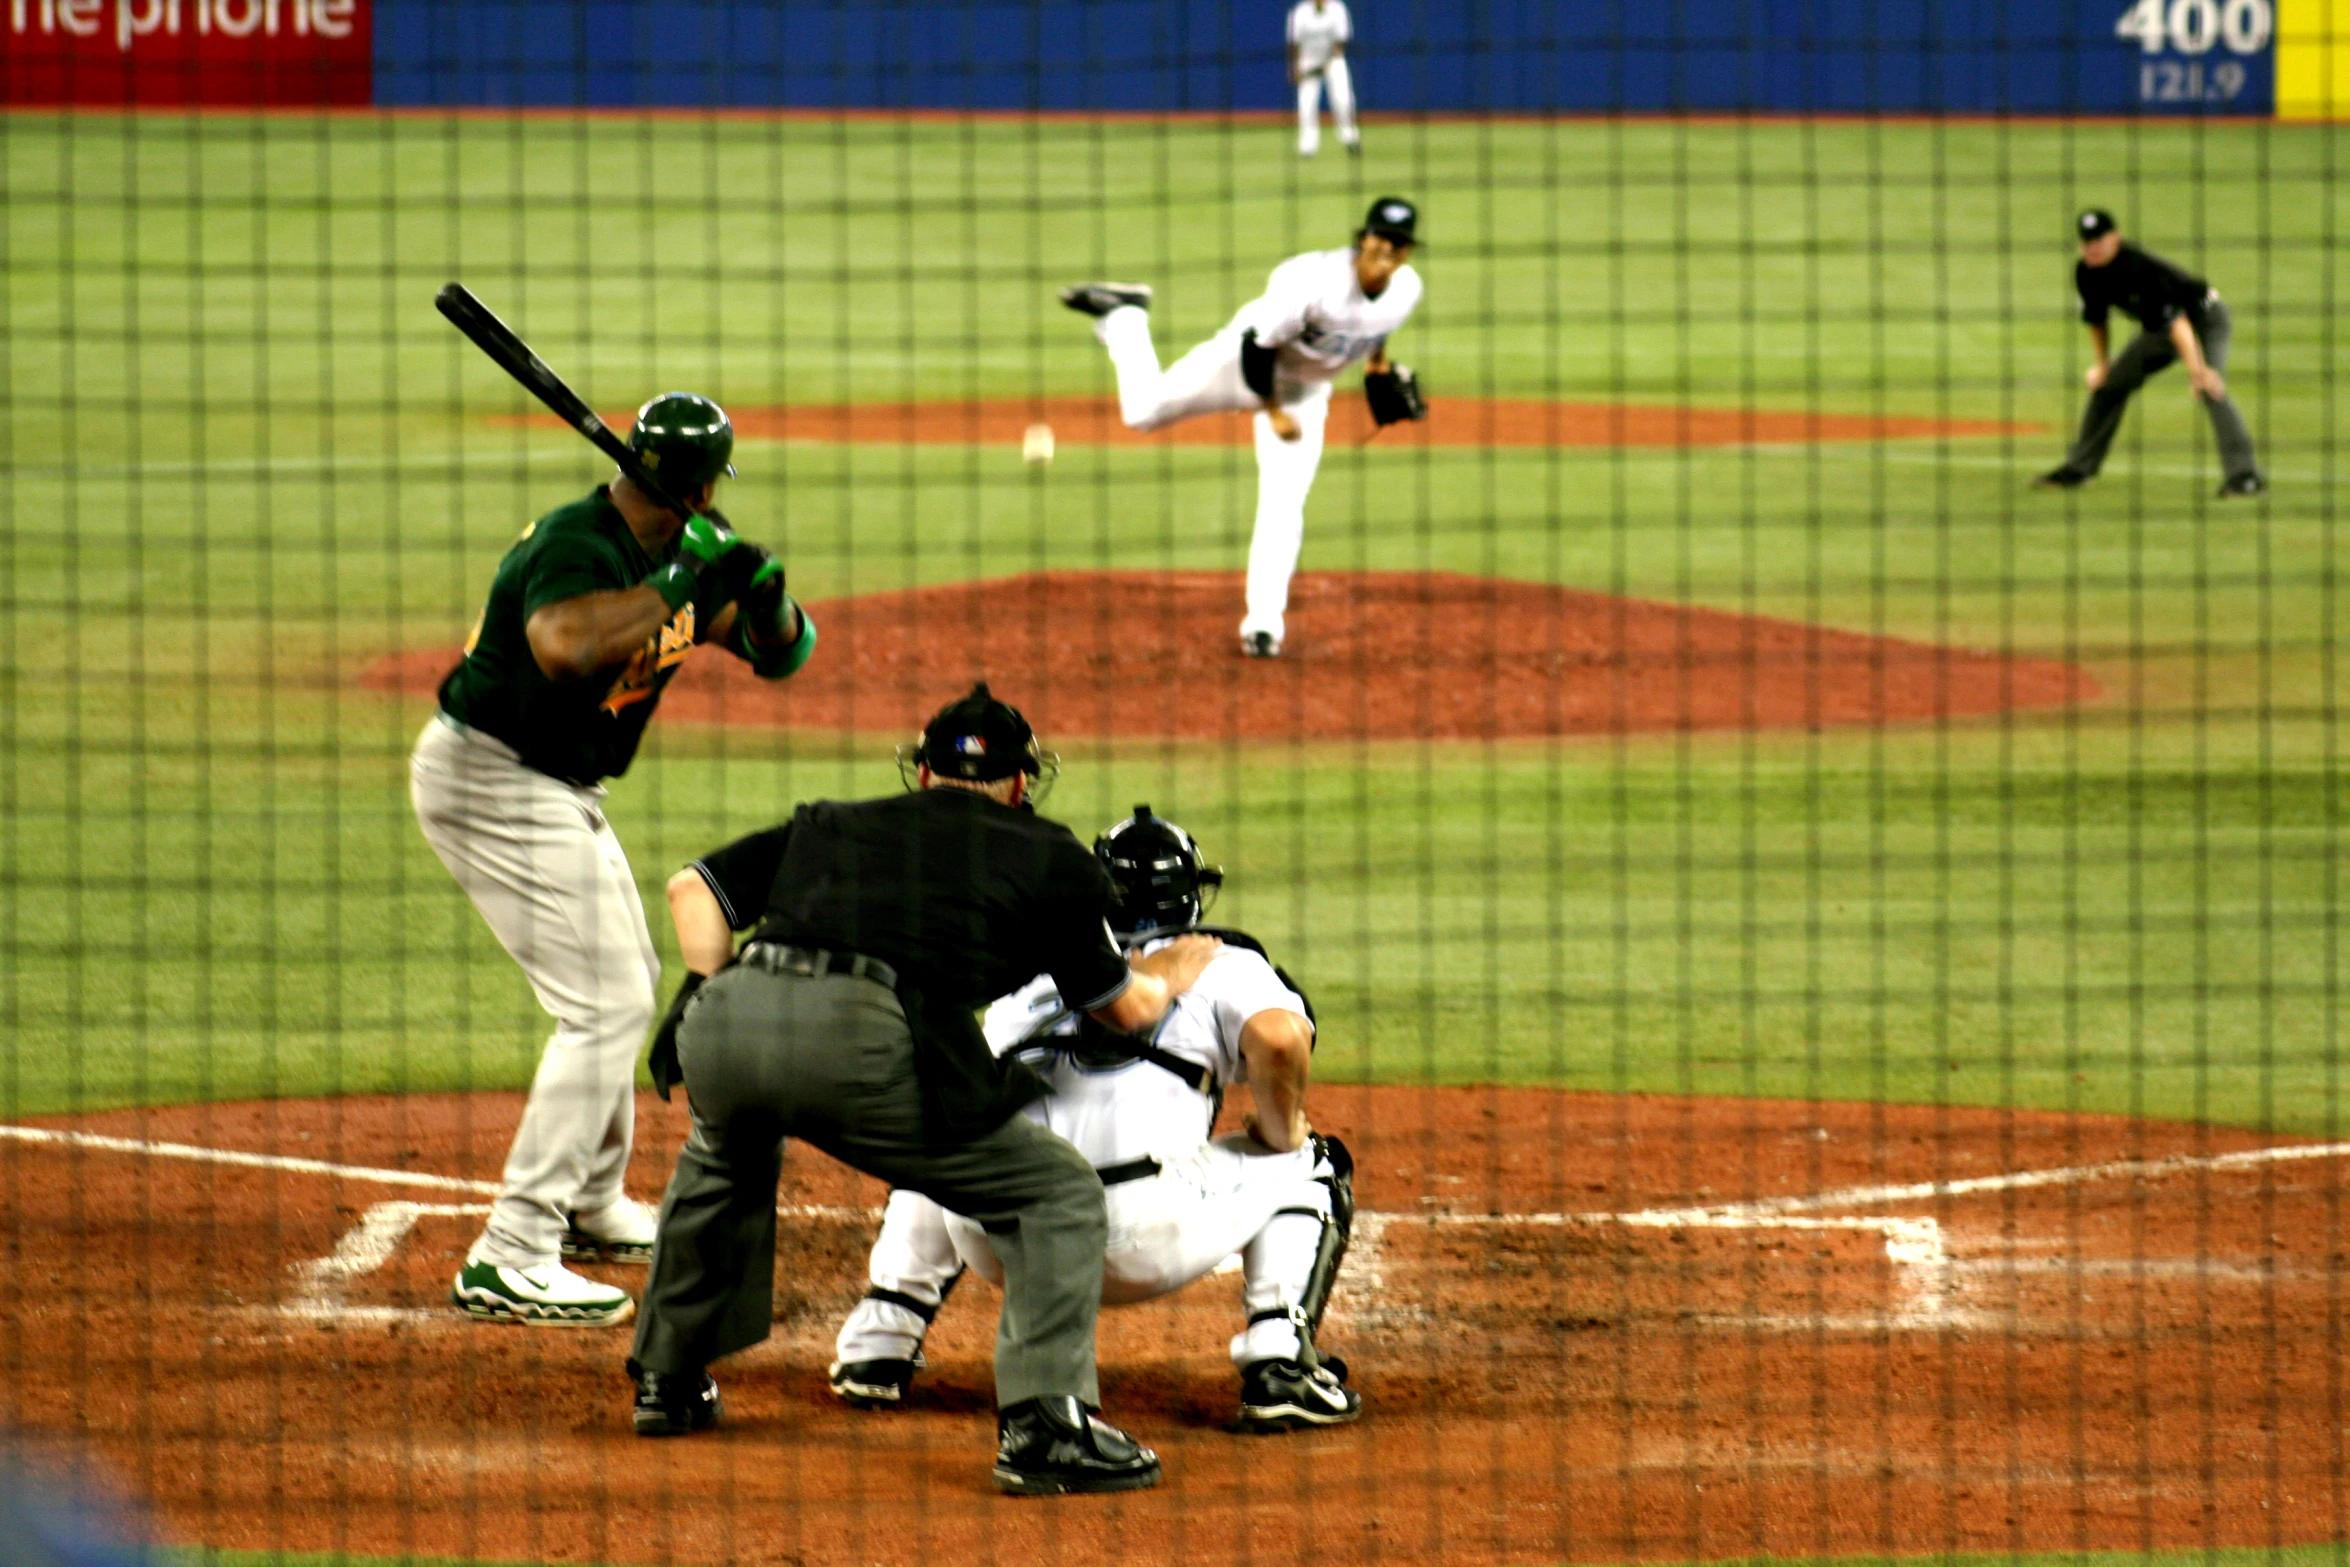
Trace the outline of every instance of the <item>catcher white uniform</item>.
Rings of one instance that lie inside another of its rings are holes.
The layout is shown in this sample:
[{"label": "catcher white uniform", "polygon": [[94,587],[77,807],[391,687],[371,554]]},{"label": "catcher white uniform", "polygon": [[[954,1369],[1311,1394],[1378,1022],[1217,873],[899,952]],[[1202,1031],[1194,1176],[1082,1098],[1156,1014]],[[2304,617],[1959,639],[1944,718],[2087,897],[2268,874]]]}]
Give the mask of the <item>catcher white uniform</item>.
[{"label": "catcher white uniform", "polygon": [[[1423,295],[1422,277],[1407,263],[1398,266],[1375,297],[1364,294],[1354,247],[1291,256],[1272,271],[1263,294],[1241,307],[1223,329],[1162,371],[1151,333],[1147,289],[1128,285],[1090,285],[1063,292],[1064,302],[1096,316],[1094,328],[1116,371],[1121,420],[1132,429],[1149,432],[1210,412],[1252,411],[1259,486],[1248,568],[1246,612],[1239,629],[1244,646],[1262,634],[1276,653],[1285,636],[1286,598],[1302,544],[1305,504],[1320,463],[1333,381],[1350,366],[1375,356],[1412,315]],[[1244,340],[1251,332],[1259,348],[1272,350],[1271,400],[1299,424],[1298,439],[1280,440],[1244,370]],[[1373,205],[1366,229],[1411,244],[1417,213],[1408,202],[1384,197]]]},{"label": "catcher white uniform", "polygon": [[[1229,1345],[1243,1378],[1243,1416],[1269,1427],[1335,1423],[1359,1412],[1361,1401],[1343,1386],[1344,1366],[1320,1356],[1312,1341],[1352,1225],[1351,1158],[1335,1139],[1313,1136],[1295,1152],[1275,1153],[1245,1134],[1208,1136],[1225,1088],[1248,1079],[1241,1039],[1250,1019],[1273,1009],[1309,1018],[1306,1002],[1246,938],[1223,932],[1227,943],[1144,1046],[1073,1018],[1046,976],[990,1006],[982,1026],[996,1053],[1019,1052],[1045,1079],[1051,1093],[1025,1111],[1076,1146],[1102,1172],[1109,1222],[1103,1289],[1105,1305],[1133,1304],[1177,1291],[1239,1254],[1247,1322]],[[895,1403],[909,1380],[930,1321],[964,1267],[1001,1286],[1002,1269],[981,1227],[910,1190],[893,1192],[869,1262],[870,1289],[838,1334],[834,1387],[865,1406]],[[1170,828],[1141,813],[1147,828]]]}]

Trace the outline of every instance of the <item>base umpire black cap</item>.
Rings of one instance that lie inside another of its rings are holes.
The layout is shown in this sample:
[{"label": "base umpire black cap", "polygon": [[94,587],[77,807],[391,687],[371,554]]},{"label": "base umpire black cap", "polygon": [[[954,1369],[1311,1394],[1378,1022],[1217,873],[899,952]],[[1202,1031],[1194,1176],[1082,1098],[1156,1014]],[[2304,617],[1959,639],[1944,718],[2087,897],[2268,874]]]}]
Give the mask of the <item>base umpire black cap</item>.
[{"label": "base umpire black cap", "polygon": [[2076,221],[2077,238],[2084,243],[2098,239],[2118,231],[2118,222],[2110,212],[2101,208],[2090,208],[2081,212]]},{"label": "base umpire black cap", "polygon": [[1417,207],[1401,197],[1380,197],[1370,206],[1361,233],[1379,235],[1396,243],[1406,245],[1416,244]]}]

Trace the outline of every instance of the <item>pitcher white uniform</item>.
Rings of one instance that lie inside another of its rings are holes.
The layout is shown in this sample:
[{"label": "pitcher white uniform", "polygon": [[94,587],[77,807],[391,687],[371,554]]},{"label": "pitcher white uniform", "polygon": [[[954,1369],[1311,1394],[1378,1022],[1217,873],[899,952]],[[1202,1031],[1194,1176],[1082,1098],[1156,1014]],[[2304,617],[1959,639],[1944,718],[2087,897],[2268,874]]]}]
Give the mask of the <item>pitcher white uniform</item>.
[{"label": "pitcher white uniform", "polygon": [[[1262,295],[1242,307],[1222,330],[1162,371],[1153,342],[1148,309],[1126,304],[1097,317],[1093,325],[1116,370],[1121,418],[1130,428],[1150,432],[1201,414],[1253,410],[1258,499],[1248,566],[1247,611],[1239,630],[1244,639],[1261,631],[1282,642],[1288,593],[1302,543],[1305,504],[1320,462],[1333,380],[1349,367],[1373,355],[1408,320],[1423,295],[1422,279],[1408,263],[1398,268],[1376,299],[1365,296],[1355,270],[1355,250],[1345,248],[1294,255],[1273,270]],[[1273,399],[1300,425],[1300,439],[1286,443],[1274,434],[1262,400],[1243,380],[1242,335],[1253,328],[1259,345],[1276,350]]]},{"label": "pitcher white uniform", "polygon": [[[1109,1225],[1102,1300],[1109,1306],[1143,1301],[1180,1289],[1237,1253],[1242,1263],[1248,1324],[1230,1342],[1235,1365],[1296,1359],[1302,1344],[1299,1315],[1333,1209],[1330,1163],[1315,1140],[1291,1153],[1273,1153],[1243,1134],[1209,1138],[1222,1090],[1247,1078],[1240,1040],[1249,1018],[1272,1008],[1306,1015],[1305,1004],[1260,953],[1229,943],[1170,1010],[1152,1044],[1208,1074],[1215,1097],[1150,1060],[1089,1060],[1076,1031],[1048,977],[992,1004],[983,1023],[991,1047],[1002,1055],[1050,1024],[1044,1057],[1024,1051],[1052,1091],[1026,1111],[1069,1141],[1104,1173]],[[869,1263],[873,1293],[859,1304],[840,1331],[836,1355],[842,1363],[913,1359],[940,1301],[964,1266],[1000,1285],[1001,1268],[980,1227],[909,1190],[893,1192]]]},{"label": "pitcher white uniform", "polygon": [[1300,0],[1289,12],[1286,30],[1287,44],[1296,51],[1299,154],[1309,157],[1317,153],[1320,141],[1320,97],[1326,82],[1332,114],[1341,143],[1353,150],[1360,148],[1351,75],[1342,47],[1352,40],[1351,17],[1344,0]]}]

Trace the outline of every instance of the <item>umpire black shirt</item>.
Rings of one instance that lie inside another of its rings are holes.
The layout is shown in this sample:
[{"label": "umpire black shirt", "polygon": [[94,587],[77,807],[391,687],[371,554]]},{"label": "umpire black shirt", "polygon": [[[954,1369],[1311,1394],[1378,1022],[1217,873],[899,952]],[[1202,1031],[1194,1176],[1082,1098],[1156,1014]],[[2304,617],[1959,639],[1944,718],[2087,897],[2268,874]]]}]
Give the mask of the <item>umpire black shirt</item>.
[{"label": "umpire black shirt", "polygon": [[2092,326],[2105,326],[2110,310],[2117,308],[2137,319],[2148,332],[2167,333],[2171,321],[2183,313],[2195,321],[2210,290],[2207,282],[2125,242],[2111,262],[2100,268],[2076,263],[2076,288],[2081,301],[2081,320]]},{"label": "umpire black shirt", "polygon": [[896,968],[935,1136],[956,1141],[986,1131],[1044,1090],[1032,1074],[991,1055],[972,1010],[1046,972],[1080,1012],[1106,1005],[1130,984],[1130,970],[1106,923],[1116,886],[1067,827],[969,791],[935,788],[868,801],[803,803],[788,822],[743,838],[694,862],[734,931],[755,927],[756,941],[868,955]]}]

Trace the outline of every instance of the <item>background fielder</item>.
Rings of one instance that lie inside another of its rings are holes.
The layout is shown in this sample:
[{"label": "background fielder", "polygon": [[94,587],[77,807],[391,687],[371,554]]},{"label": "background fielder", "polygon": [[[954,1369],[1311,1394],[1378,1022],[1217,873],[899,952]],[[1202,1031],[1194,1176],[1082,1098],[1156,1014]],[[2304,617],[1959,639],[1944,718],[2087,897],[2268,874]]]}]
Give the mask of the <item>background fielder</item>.
[{"label": "background fielder", "polygon": [[1345,0],[1301,0],[1289,11],[1286,27],[1288,75],[1297,93],[1299,129],[1298,151],[1302,157],[1314,157],[1320,145],[1320,96],[1326,83],[1339,139],[1351,155],[1361,151],[1350,69],[1344,53],[1352,36],[1351,17]]},{"label": "background fielder", "polygon": [[1239,629],[1244,654],[1275,657],[1283,646],[1288,591],[1302,543],[1305,505],[1322,452],[1332,381],[1358,360],[1375,376],[1391,373],[1385,343],[1408,320],[1423,294],[1422,280],[1408,262],[1416,242],[1416,207],[1398,197],[1374,201],[1352,247],[1297,255],[1275,267],[1261,296],[1242,307],[1222,330],[1161,371],[1147,313],[1153,291],[1144,285],[1101,283],[1065,288],[1060,298],[1072,309],[1091,316],[1116,372],[1122,421],[1134,430],[1153,431],[1202,414],[1254,410],[1254,442],[1259,476],[1258,501],[1249,558],[1246,614]]},{"label": "background fielder", "polygon": [[641,408],[629,442],[663,488],[698,513],[689,524],[621,477],[532,524],[500,561],[484,610],[411,757],[412,802],[425,838],[529,980],[557,1027],[546,1044],[488,1222],[451,1287],[454,1302],[476,1317],[590,1327],[624,1321],[634,1309],[628,1293],[564,1269],[565,1253],[643,1263],[656,1238],[652,1213],[621,1190],[633,1138],[634,1064],[653,1015],[659,965],[626,854],[603,814],[604,779],[625,773],[665,686],[699,641],[717,640],[769,679],[796,672],[814,647],[815,628],[783,589],[782,570],[708,511],[718,479],[731,470],[732,424],[713,401],[671,392]]},{"label": "background fielder", "polygon": [[[1314,1036],[1308,1004],[1250,937],[1221,930],[1225,944],[1143,1044],[1079,1021],[1046,976],[990,1006],[984,1024],[991,1047],[1031,1062],[1052,1092],[1025,1112],[1071,1142],[1102,1175],[1110,1227],[1101,1289],[1104,1304],[1132,1304],[1181,1289],[1238,1251],[1243,1260],[1246,1325],[1230,1345],[1242,1378],[1241,1420],[1260,1430],[1336,1424],[1357,1418],[1362,1402],[1345,1384],[1343,1362],[1320,1355],[1313,1341],[1352,1228],[1351,1158],[1339,1141],[1311,1133],[1302,1106]],[[984,1228],[910,1190],[893,1192],[870,1261],[871,1290],[842,1327],[831,1377],[836,1391],[859,1407],[885,1407],[903,1398],[930,1321],[965,1265],[1000,1285],[1003,1271]],[[1221,872],[1202,865],[1191,838],[1141,805],[1095,844],[1122,895],[1111,922],[1122,943],[1145,957],[1197,923]],[[1225,1089],[1248,1082],[1257,1105],[1244,1134],[1209,1138]]]}]

